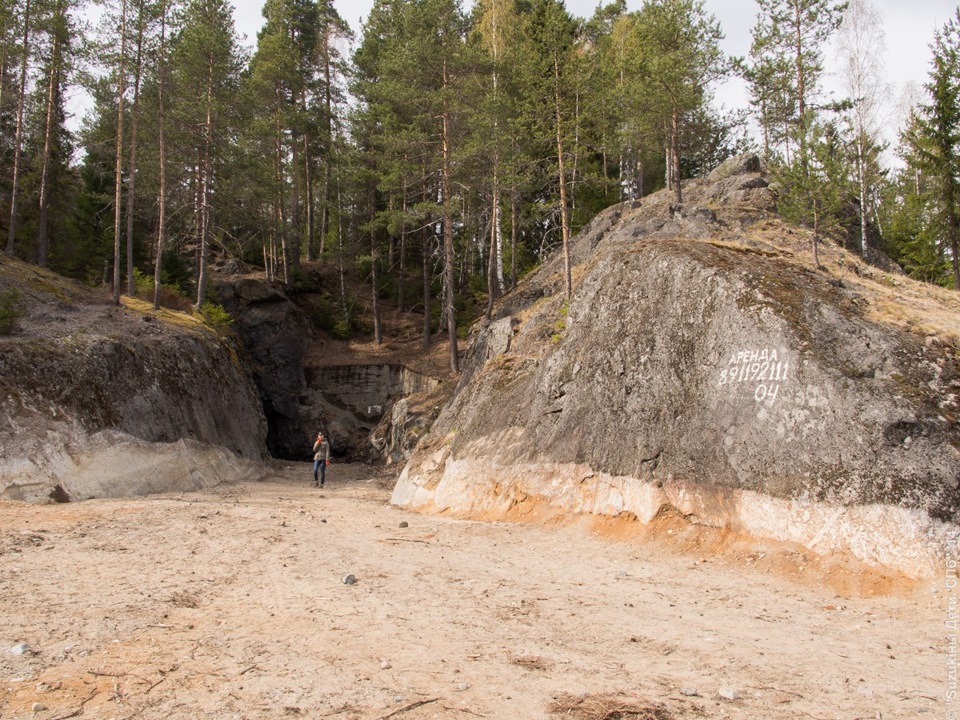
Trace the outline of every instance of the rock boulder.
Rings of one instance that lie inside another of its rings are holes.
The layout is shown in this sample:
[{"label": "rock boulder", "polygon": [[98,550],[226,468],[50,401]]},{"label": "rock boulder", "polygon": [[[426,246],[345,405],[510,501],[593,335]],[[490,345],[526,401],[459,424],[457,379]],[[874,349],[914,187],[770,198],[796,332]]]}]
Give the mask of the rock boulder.
[{"label": "rock boulder", "polygon": [[39,269],[5,258],[0,265],[0,287],[22,288],[25,315],[14,335],[0,338],[0,497],[35,500],[50,498],[63,500],[154,491],[168,483],[178,487],[253,474],[266,454],[266,424],[257,392],[241,360],[237,341],[221,336],[187,313],[156,312],[146,303],[129,299],[121,309],[108,304],[97,294]]},{"label": "rock boulder", "polygon": [[[562,296],[560,260],[546,264],[500,306],[499,321],[478,330],[457,391],[404,469],[392,501],[408,507],[486,517],[508,517],[522,507],[555,513],[633,516],[644,523],[670,508],[692,521],[801,544],[819,552],[845,551],[869,562],[917,576],[935,574],[945,535],[960,518],[960,431],[957,426],[960,364],[951,343],[900,329],[878,317],[879,295],[851,286],[769,242],[743,230],[760,219],[739,209],[744,185],[768,193],[750,163],[688,192],[711,212],[680,212],[654,196],[647,211],[632,204],[605,211],[576,240],[575,292],[568,303]],[[770,232],[793,232],[778,224]]]}]

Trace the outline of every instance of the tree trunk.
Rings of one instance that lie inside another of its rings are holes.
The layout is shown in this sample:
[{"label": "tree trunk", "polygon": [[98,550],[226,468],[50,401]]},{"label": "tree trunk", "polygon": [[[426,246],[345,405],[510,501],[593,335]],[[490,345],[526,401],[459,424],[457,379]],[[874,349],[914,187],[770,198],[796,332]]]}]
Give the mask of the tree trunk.
[{"label": "tree trunk", "polygon": [[401,223],[400,234],[399,261],[399,265],[397,281],[397,306],[401,313],[404,311],[405,301],[405,272],[407,223],[406,219],[408,210],[408,190],[406,178],[403,183],[402,195],[402,215],[403,219]]},{"label": "tree trunk", "polygon": [[371,223],[370,238],[371,246],[371,268],[372,304],[374,328],[374,340],[377,345],[382,344],[383,339],[381,309],[379,298],[379,248],[377,240],[377,232],[374,221],[376,212],[376,186],[372,183],[368,190],[369,195]]},{"label": "tree trunk", "polygon": [[139,114],[139,97],[142,69],[142,58],[144,27],[144,1],[140,0],[138,14],[136,57],[134,73],[133,103],[131,109],[131,125],[127,188],[126,247],[127,273],[127,291],[129,296],[134,296],[136,291],[134,277],[133,244],[135,197],[135,185],[137,154],[137,141]]},{"label": "tree trunk", "polygon": [[332,177],[332,155],[333,139],[332,106],[333,106],[331,60],[329,43],[331,30],[329,26],[325,28],[322,48],[323,52],[325,86],[324,91],[325,114],[324,119],[324,150],[326,155],[324,159],[324,179],[320,229],[320,241],[319,256],[323,255],[326,236],[329,231],[330,217],[330,188]]},{"label": "tree trunk", "polygon": [[670,157],[672,165],[672,173],[674,181],[674,188],[675,204],[682,205],[681,171],[680,164],[679,135],[679,109],[674,106],[671,118],[671,128]]},{"label": "tree trunk", "polygon": [[279,84],[275,89],[275,124],[274,153],[274,196],[275,200],[274,205],[275,232],[279,241],[284,285],[290,288],[290,270],[288,262],[287,233],[285,210],[285,200],[283,190],[283,131],[280,114],[282,105],[282,92]]},{"label": "tree trunk", "polygon": [[[455,256],[453,238],[453,210],[451,200],[452,191],[451,182],[451,161],[450,114],[447,104],[446,96],[444,96],[442,112],[442,178],[443,216],[444,272],[445,282],[445,307],[449,345],[451,371],[456,373],[460,372],[455,311]],[[446,59],[443,61],[443,87],[448,88],[449,80]]]},{"label": "tree trunk", "polygon": [[499,251],[499,212],[500,194],[496,158],[495,156],[491,211],[490,243],[487,278],[488,282],[488,298],[485,318],[489,322],[492,316],[492,310],[494,302],[500,295],[501,285],[497,282],[498,266],[502,275],[502,264]]},{"label": "tree trunk", "polygon": [[201,176],[202,180],[200,198],[201,203],[200,254],[198,261],[198,267],[197,309],[202,308],[206,297],[206,288],[207,284],[210,225],[210,200],[212,176],[213,82],[213,55],[211,51],[208,55],[208,78],[206,96],[206,102],[205,133]]},{"label": "tree trunk", "polygon": [[122,171],[123,141],[123,129],[125,82],[126,20],[127,0],[121,0],[121,23],[119,31],[121,38],[120,58],[117,71],[118,76],[117,123],[115,156],[114,231],[113,304],[120,305],[120,290],[121,274],[120,270],[121,248]]},{"label": "tree trunk", "polygon": [[946,192],[947,224],[947,235],[951,252],[951,259],[955,290],[960,290],[960,212],[957,208],[958,185],[954,176],[946,178]]},{"label": "tree trunk", "polygon": [[315,232],[313,172],[313,161],[310,146],[309,133],[303,133],[304,159],[305,203],[305,221],[307,252],[307,258],[310,262],[316,259]]},{"label": "tree trunk", "polygon": [[517,283],[517,264],[516,260],[517,250],[517,204],[516,191],[512,189],[510,198],[511,206],[511,289],[516,289]]},{"label": "tree trunk", "polygon": [[862,128],[858,128],[857,147],[857,167],[860,202],[861,246],[861,256],[865,261],[869,261],[868,233],[867,220],[867,193],[866,170],[865,148],[864,135]]},{"label": "tree trunk", "polygon": [[350,312],[346,289],[344,255],[345,253],[343,237],[342,216],[342,201],[340,187],[340,175],[338,171],[337,182],[337,237],[338,265],[341,307],[343,311],[344,318],[344,332],[349,334],[351,327]]},{"label": "tree trunk", "polygon": [[158,102],[159,120],[158,135],[159,169],[158,220],[158,225],[154,277],[154,309],[160,309],[159,296],[161,284],[162,256],[165,238],[166,192],[166,156],[165,133],[165,111],[164,98],[166,71],[165,36],[167,4],[166,0],[162,0],[160,9],[161,21],[161,28],[159,52],[160,60],[158,87]]},{"label": "tree trunk", "polygon": [[21,159],[21,153],[23,141],[24,110],[26,97],[27,72],[29,60],[29,41],[31,0],[26,0],[23,21],[23,45],[21,61],[21,69],[17,102],[17,113],[13,157],[10,214],[6,252],[8,256],[13,257],[15,250],[15,243]]},{"label": "tree trunk", "polygon": [[291,177],[292,181],[291,196],[291,208],[290,257],[291,275],[295,274],[299,270],[302,235],[302,230],[300,204],[300,197],[301,193],[300,182],[299,139],[295,134],[291,133]]},{"label": "tree trunk", "polygon": [[580,148],[580,93],[578,88],[574,93],[575,100],[574,107],[574,121],[573,150],[572,152],[573,158],[570,176],[570,203],[571,213],[575,213],[577,208],[576,202],[577,198],[576,190],[578,179],[579,156]]},{"label": "tree trunk", "polygon": [[797,103],[799,138],[799,150],[803,155],[806,145],[806,120],[805,116],[806,108],[805,88],[806,83],[805,70],[803,56],[804,51],[801,32],[802,24],[800,0],[793,0],[795,43],[795,64],[797,88]]},{"label": "tree trunk", "polygon": [[673,164],[670,149],[669,134],[666,124],[664,124],[664,144],[663,148],[665,167],[665,186],[667,190],[674,190]]},{"label": "tree trunk", "polygon": [[[46,100],[44,139],[40,188],[37,251],[37,262],[40,267],[46,267],[48,260],[49,238],[49,218],[50,172],[54,118],[54,108],[59,96],[61,47],[59,31],[55,29],[53,33]],[[58,17],[63,12],[62,3],[57,7]]]},{"label": "tree trunk", "polygon": [[422,349],[429,350],[431,343],[431,298],[430,245],[429,239],[430,235],[429,227],[429,223],[421,229],[422,241],[422,271],[423,293],[423,311],[424,312]]},{"label": "tree trunk", "polygon": [[570,248],[570,233],[567,204],[567,193],[564,163],[564,149],[562,133],[562,126],[559,58],[554,55],[555,87],[555,117],[559,180],[562,242],[564,258],[565,297],[569,300],[572,295],[572,278]]}]

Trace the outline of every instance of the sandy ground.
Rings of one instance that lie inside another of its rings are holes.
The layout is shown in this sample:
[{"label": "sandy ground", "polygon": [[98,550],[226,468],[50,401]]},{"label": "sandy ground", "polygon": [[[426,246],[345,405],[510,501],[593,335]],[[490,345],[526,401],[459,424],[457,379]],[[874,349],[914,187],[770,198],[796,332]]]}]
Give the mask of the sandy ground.
[{"label": "sandy ground", "polygon": [[204,493],[40,506],[0,502],[0,718],[352,718],[358,720],[440,718],[871,718],[946,717],[947,653],[944,624],[950,590],[932,581],[899,596],[841,597],[831,590],[752,567],[688,554],[659,541],[616,540],[578,524],[546,528],[528,524],[484,523],[406,513],[387,504],[393,476],[361,465],[333,465],[327,490],[309,487],[309,466],[284,464],[264,483],[224,486]]}]

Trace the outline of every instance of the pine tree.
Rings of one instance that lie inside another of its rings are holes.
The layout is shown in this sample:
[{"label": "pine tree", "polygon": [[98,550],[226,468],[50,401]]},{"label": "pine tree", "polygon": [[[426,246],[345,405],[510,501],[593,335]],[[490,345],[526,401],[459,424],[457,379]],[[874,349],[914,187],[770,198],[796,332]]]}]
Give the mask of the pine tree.
[{"label": "pine tree", "polygon": [[838,218],[846,200],[846,167],[843,155],[843,142],[836,124],[823,124],[809,118],[800,125],[807,130],[807,138],[797,138],[800,149],[791,163],[780,162],[774,165],[774,173],[782,188],[777,207],[785,219],[812,228],[811,249],[815,265],[819,268],[819,243],[823,234],[838,227]]},{"label": "pine tree", "polygon": [[[413,181],[418,167],[423,169],[421,214],[439,219],[442,230],[443,300],[442,316],[448,332],[451,370],[459,371],[455,296],[457,287],[455,233],[457,210],[454,200],[456,162],[459,156],[470,98],[461,91],[474,68],[465,42],[466,22],[458,4],[452,0],[419,0],[415,2],[379,0],[374,6],[355,56],[356,74],[353,89],[361,104],[353,120],[354,132],[364,156],[364,171],[374,177],[375,192],[366,191],[367,217],[365,232],[370,232],[373,263],[379,260],[379,233],[388,226],[391,210],[387,195],[404,189],[404,177]],[[424,235],[424,255],[430,237]],[[371,180],[365,176],[365,188]]]},{"label": "pine tree", "polygon": [[[231,7],[226,0],[191,0],[186,6],[181,28],[173,43],[172,54],[172,108],[181,127],[186,128],[185,145],[179,149],[179,161],[191,169],[193,201],[194,231],[197,247],[197,285],[196,304],[199,309],[205,301],[208,270],[208,259],[215,217],[213,205],[218,174],[216,170],[229,155],[227,150],[239,121],[237,98],[242,60],[238,48]],[[230,199],[217,196],[219,203],[229,203]]]},{"label": "pine tree", "polygon": [[809,134],[803,124],[817,120],[816,104],[823,67],[823,51],[829,39],[841,23],[847,4],[828,0],[757,0],[761,10],[753,32],[751,55],[755,62],[747,71],[754,106],[759,109],[767,143],[774,146],[779,142],[784,142],[784,150],[789,158],[789,142],[791,138],[804,143]]},{"label": "pine tree", "polygon": [[252,59],[250,70],[250,91],[254,105],[260,110],[261,127],[272,139],[269,156],[273,168],[272,177],[273,217],[271,238],[279,246],[284,284],[291,285],[291,274],[298,261],[299,250],[294,239],[297,227],[297,202],[293,201],[292,218],[288,217],[287,196],[296,197],[296,188],[289,190],[289,180],[297,175],[298,167],[286,167],[291,147],[296,149],[296,141],[291,129],[294,124],[302,78],[298,77],[299,51],[294,38],[294,5],[287,0],[271,0],[264,5],[265,25],[258,35],[257,49]]},{"label": "pine tree", "polygon": [[758,114],[758,121],[762,134],[764,156],[771,158],[775,148],[785,148],[790,132],[792,119],[795,115],[795,104],[790,92],[791,64],[789,57],[778,51],[777,44],[779,38],[775,31],[772,19],[768,16],[760,14],[753,29],[750,51],[751,64],[741,64],[739,69],[747,83],[750,94],[750,102]]},{"label": "pine tree", "polygon": [[20,190],[19,184],[22,167],[21,153],[23,144],[25,107],[27,98],[27,76],[31,53],[31,13],[33,0],[25,0],[23,11],[18,28],[22,39],[19,51],[19,76],[17,97],[15,137],[13,147],[13,160],[10,209],[6,250],[7,256],[14,256],[18,213],[18,206]]},{"label": "pine tree", "polygon": [[50,215],[52,188],[58,185],[62,191],[62,181],[69,158],[65,128],[64,92],[72,67],[74,31],[70,17],[67,0],[56,0],[43,24],[43,30],[47,36],[46,53],[43,63],[44,84],[42,147],[40,151],[40,175],[38,204],[37,263],[42,267],[47,267],[50,245]]},{"label": "pine tree", "polygon": [[725,76],[732,67],[720,49],[719,43],[723,36],[716,18],[705,13],[703,0],[649,0],[641,10],[637,26],[639,43],[642,53],[641,74],[646,84],[645,92],[661,99],[662,122],[668,127],[669,186],[674,190],[676,204],[682,203],[681,177],[681,153],[682,123],[686,115],[703,107],[707,101],[709,84]]},{"label": "pine tree", "polygon": [[882,186],[883,200],[880,204],[884,230],[883,238],[884,244],[883,250],[913,278],[937,284],[944,284],[952,280],[950,265],[940,231],[935,205],[932,201],[932,185],[908,139],[917,133],[918,118],[915,111],[908,121],[899,150],[902,167],[896,171],[891,180]]},{"label": "pine tree", "polygon": [[120,291],[121,227],[122,189],[123,175],[122,170],[124,127],[124,106],[126,90],[128,0],[120,0],[120,21],[117,31],[119,35],[119,53],[116,60],[115,76],[117,89],[116,94],[116,127],[114,181],[114,243],[112,296],[114,305],[120,305]]},{"label": "pine tree", "polygon": [[[561,239],[564,262],[564,288],[567,299],[572,295],[571,260],[570,249],[571,233],[567,154],[571,140],[569,136],[573,113],[573,66],[575,59],[576,23],[566,10],[561,0],[534,0],[531,11],[530,36],[536,53],[534,70],[537,74],[536,105],[549,108],[550,122],[543,125],[552,133],[553,155],[556,160],[556,184],[558,188]],[[534,113],[544,111],[530,107]]]},{"label": "pine tree", "polygon": [[930,79],[926,86],[930,99],[918,108],[915,120],[906,137],[918,169],[923,171],[929,183],[929,200],[935,211],[952,267],[954,289],[960,289],[960,184],[960,8],[955,15],[935,34]]},{"label": "pine tree", "polygon": [[487,53],[489,85],[484,95],[484,102],[475,117],[477,130],[475,136],[483,147],[481,151],[488,159],[490,170],[489,224],[490,230],[487,276],[488,299],[486,317],[490,319],[494,302],[504,290],[501,197],[504,157],[507,153],[509,115],[511,105],[505,76],[510,48],[514,43],[519,21],[514,0],[482,0],[475,5],[476,20],[474,29],[483,50]]},{"label": "pine tree", "polygon": [[168,26],[173,4],[168,0],[161,0],[158,10],[159,26],[159,35],[155,58],[157,75],[156,79],[157,95],[157,153],[158,175],[157,202],[158,213],[157,224],[157,237],[154,258],[154,309],[160,309],[160,291],[163,280],[162,273],[162,260],[165,249],[167,198],[167,153],[166,140],[167,136],[166,115],[167,111],[166,96],[169,60],[168,45]]}]

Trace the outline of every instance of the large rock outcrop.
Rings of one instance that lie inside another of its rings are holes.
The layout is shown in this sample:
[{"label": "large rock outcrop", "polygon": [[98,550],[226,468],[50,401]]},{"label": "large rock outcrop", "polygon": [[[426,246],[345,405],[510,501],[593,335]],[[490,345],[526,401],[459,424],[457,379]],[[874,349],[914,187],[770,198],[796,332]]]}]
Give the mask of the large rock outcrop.
[{"label": "large rock outcrop", "polygon": [[602,212],[576,239],[573,297],[563,301],[560,259],[548,263],[502,303],[494,322],[479,330],[457,391],[402,473],[392,502],[415,508],[484,517],[508,517],[527,511],[633,516],[645,523],[669,508],[696,522],[804,545],[818,552],[840,551],[918,577],[936,573],[946,531],[955,529],[960,511],[960,431],[957,427],[960,368],[953,342],[937,334],[907,332],[882,319],[883,284],[840,278],[841,250],[828,251],[833,271],[815,270],[789,249],[796,231],[766,216],[772,204],[764,177],[750,164],[717,174],[688,188],[689,204],[677,209],[662,195]]},{"label": "large rock outcrop", "polygon": [[308,324],[302,312],[278,286],[257,278],[243,278],[238,280],[217,282],[216,291],[225,308],[235,319],[234,325],[246,349],[253,378],[259,391],[268,424],[267,445],[272,456],[290,459],[305,459],[309,452],[316,423],[314,411],[301,405],[306,387],[303,365],[308,341]]},{"label": "large rock outcrop", "polygon": [[13,287],[22,293],[25,314],[15,335],[0,338],[0,498],[70,500],[94,496],[139,494],[165,488],[203,487],[225,480],[257,476],[265,451],[266,424],[257,392],[241,360],[236,342],[223,338],[187,314],[153,311],[148,304],[129,300],[122,309],[105,303],[100,295],[41,270],[5,258],[0,265],[0,290]]}]

